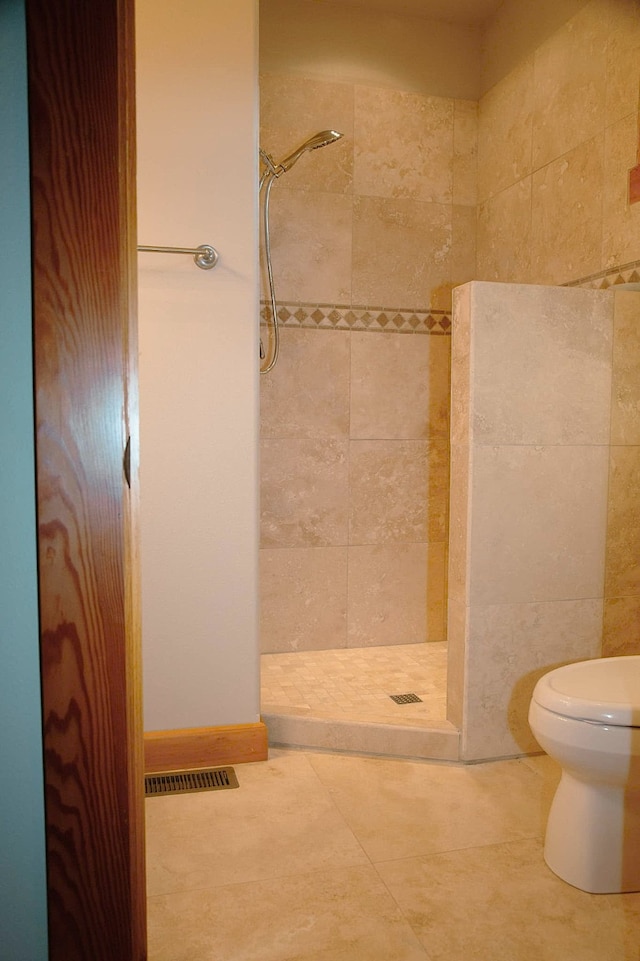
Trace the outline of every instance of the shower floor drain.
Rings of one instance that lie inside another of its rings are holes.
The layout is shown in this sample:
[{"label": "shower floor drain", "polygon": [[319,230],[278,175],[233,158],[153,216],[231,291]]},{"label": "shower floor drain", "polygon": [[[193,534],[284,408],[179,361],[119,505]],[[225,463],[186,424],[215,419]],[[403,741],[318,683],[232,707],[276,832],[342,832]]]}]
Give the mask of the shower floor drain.
[{"label": "shower floor drain", "polygon": [[236,788],[240,787],[233,767],[211,769],[179,772],[170,772],[145,776],[145,797],[189,793]]},{"label": "shower floor drain", "polygon": [[408,694],[389,695],[392,700],[398,704],[417,703],[423,701],[420,697],[414,693],[406,693]]}]

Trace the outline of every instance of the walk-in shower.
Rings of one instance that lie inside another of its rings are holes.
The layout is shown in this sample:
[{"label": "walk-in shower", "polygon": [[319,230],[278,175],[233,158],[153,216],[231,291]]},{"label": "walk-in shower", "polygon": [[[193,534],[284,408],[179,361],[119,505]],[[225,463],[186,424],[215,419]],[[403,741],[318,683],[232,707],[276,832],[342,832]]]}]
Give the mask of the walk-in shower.
[{"label": "walk-in shower", "polygon": [[312,136],[281,161],[276,162],[270,154],[260,148],[259,153],[264,169],[260,177],[259,190],[263,197],[263,222],[265,255],[270,296],[273,342],[268,356],[260,339],[260,360],[267,360],[267,364],[259,369],[261,373],[266,373],[273,369],[279,357],[279,331],[275,290],[271,258],[269,212],[271,188],[276,179],[291,169],[304,153],[331,144],[344,135],[334,130],[324,130]]}]

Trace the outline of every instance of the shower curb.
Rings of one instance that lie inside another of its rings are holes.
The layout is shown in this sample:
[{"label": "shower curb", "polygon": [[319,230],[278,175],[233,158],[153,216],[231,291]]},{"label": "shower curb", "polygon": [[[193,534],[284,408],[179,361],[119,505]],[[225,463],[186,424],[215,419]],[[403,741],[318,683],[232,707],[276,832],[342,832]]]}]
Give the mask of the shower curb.
[{"label": "shower curb", "polygon": [[328,719],[277,713],[272,713],[267,710],[260,715],[268,730],[270,746],[306,748],[351,753],[422,760],[440,760],[459,761],[460,733],[454,726],[446,722],[437,727],[376,723]]}]

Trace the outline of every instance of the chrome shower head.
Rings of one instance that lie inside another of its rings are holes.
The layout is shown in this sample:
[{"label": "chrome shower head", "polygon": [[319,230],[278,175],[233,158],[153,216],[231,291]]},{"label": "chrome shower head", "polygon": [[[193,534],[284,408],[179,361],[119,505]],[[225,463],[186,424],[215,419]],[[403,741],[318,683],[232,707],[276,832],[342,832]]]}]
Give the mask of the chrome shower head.
[{"label": "chrome shower head", "polygon": [[277,170],[279,175],[288,171],[305,152],[323,147],[332,143],[341,138],[343,134],[333,130],[325,130],[316,134],[309,138],[293,152],[283,160],[276,165]]}]

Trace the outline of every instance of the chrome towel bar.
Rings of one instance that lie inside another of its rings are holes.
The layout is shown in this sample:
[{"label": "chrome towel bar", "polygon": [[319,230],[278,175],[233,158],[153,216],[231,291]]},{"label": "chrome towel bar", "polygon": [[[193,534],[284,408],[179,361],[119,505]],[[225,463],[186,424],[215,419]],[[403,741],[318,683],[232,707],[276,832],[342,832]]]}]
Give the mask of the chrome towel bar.
[{"label": "chrome towel bar", "polygon": [[188,254],[193,255],[195,264],[202,269],[210,269],[216,266],[219,258],[219,254],[217,250],[210,245],[204,244],[196,248],[165,247],[161,246],[137,246],[138,251],[145,252]]}]

